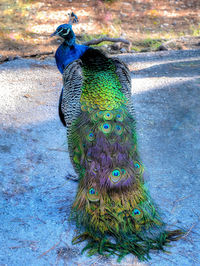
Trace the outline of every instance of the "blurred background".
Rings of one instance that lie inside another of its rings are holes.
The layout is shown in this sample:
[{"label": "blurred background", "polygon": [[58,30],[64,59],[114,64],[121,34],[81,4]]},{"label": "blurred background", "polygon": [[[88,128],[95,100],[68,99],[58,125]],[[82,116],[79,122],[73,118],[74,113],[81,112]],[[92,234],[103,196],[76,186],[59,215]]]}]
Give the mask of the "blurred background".
[{"label": "blurred background", "polygon": [[[34,0],[0,0],[0,60],[5,61],[17,56],[41,56],[53,52],[61,41],[49,38],[49,36],[56,28],[60,24],[68,22],[68,14],[72,11],[79,17],[79,23],[73,27],[77,36],[78,42],[84,42],[101,36],[118,37],[122,37],[132,42],[131,49],[132,52],[142,52],[166,49],[183,49],[196,48],[200,47],[200,0],[99,0]],[[125,49],[115,46],[110,47],[106,44],[110,50],[121,50],[121,52],[126,52],[126,47]],[[159,47],[164,44],[165,47]]]}]

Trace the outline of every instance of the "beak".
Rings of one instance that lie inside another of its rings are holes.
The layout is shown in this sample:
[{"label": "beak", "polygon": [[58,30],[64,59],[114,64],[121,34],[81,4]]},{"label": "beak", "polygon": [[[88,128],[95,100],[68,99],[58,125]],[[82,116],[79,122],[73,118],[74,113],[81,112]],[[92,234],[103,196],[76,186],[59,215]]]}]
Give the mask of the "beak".
[{"label": "beak", "polygon": [[49,36],[52,37],[58,35],[57,31],[56,31]]}]

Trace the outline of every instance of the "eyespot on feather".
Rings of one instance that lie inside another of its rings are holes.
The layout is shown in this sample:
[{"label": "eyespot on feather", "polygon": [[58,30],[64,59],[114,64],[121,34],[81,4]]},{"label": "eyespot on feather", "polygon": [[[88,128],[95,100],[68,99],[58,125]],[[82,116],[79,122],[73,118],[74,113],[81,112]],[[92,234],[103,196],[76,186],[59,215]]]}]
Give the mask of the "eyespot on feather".
[{"label": "eyespot on feather", "polygon": [[86,137],[88,141],[93,141],[95,138],[95,136],[93,132],[91,130],[87,135]]},{"label": "eyespot on feather", "polygon": [[104,113],[103,118],[106,120],[112,120],[113,118],[113,114],[112,113],[107,111],[107,112]]},{"label": "eyespot on feather", "polygon": [[132,215],[134,219],[139,220],[142,218],[143,218],[143,212],[138,208],[134,208],[132,212]]},{"label": "eyespot on feather", "polygon": [[104,134],[108,134],[112,131],[112,127],[110,123],[106,122],[107,123],[102,123],[100,124],[100,128],[99,128]]},{"label": "eyespot on feather", "polygon": [[102,111],[98,111],[97,114],[97,116],[100,118],[102,118],[104,114],[104,111],[100,110]]},{"label": "eyespot on feather", "polygon": [[87,199],[88,197],[89,201],[96,202],[100,200],[99,194],[93,187],[91,188],[90,188],[87,194]]},{"label": "eyespot on feather", "polygon": [[134,172],[136,172],[136,174],[142,174],[144,170],[143,166],[141,165],[139,161],[134,161]]},{"label": "eyespot on feather", "polygon": [[115,124],[115,132],[118,134],[116,135],[121,135],[123,133],[123,129],[121,125],[117,124],[116,126]]},{"label": "eyespot on feather", "polygon": [[123,167],[121,170],[122,175],[125,175],[126,173],[126,171]]},{"label": "eyespot on feather", "polygon": [[93,122],[98,122],[100,118],[98,116],[96,112],[92,114],[91,119]]},{"label": "eyespot on feather", "polygon": [[113,184],[115,184],[119,182],[121,180],[122,176],[121,170],[119,168],[115,168],[111,173],[109,176],[109,178]]},{"label": "eyespot on feather", "polygon": [[118,121],[122,122],[124,119],[123,114],[117,114],[116,117],[116,121]]}]

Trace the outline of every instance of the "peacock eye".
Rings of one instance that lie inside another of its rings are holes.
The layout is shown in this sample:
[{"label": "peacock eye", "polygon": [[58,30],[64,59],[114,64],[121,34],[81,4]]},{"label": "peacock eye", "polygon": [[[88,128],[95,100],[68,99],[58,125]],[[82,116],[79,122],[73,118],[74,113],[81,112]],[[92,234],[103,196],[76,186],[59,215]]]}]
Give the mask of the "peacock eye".
[{"label": "peacock eye", "polygon": [[89,135],[88,133],[86,137],[87,139],[87,140],[91,142],[92,141],[95,139],[94,133],[93,132],[89,132]]},{"label": "peacock eye", "polygon": [[137,163],[134,164],[135,168],[140,168],[140,165]]},{"label": "peacock eye", "polygon": [[121,171],[123,175],[126,174],[126,170],[125,169],[121,169]]},{"label": "peacock eye", "polygon": [[139,210],[135,208],[132,213],[134,215],[139,215],[140,213],[140,211]]},{"label": "peacock eye", "polygon": [[89,193],[87,193],[87,198],[88,196],[89,201],[93,202],[97,202],[101,199],[100,198],[98,191],[96,191],[93,187],[89,189]]},{"label": "peacock eye", "polygon": [[94,195],[95,194],[95,190],[96,189],[92,188],[89,190],[89,194]]},{"label": "peacock eye", "polygon": [[109,176],[110,179],[113,184],[117,184],[121,179],[121,174],[120,169],[116,168],[118,169],[114,169]]},{"label": "peacock eye", "polygon": [[115,170],[111,173],[115,176],[120,176],[120,171],[119,170]]},{"label": "peacock eye", "polygon": [[107,134],[111,132],[112,131],[112,127],[110,123],[101,123],[99,127],[100,130],[105,134]]}]

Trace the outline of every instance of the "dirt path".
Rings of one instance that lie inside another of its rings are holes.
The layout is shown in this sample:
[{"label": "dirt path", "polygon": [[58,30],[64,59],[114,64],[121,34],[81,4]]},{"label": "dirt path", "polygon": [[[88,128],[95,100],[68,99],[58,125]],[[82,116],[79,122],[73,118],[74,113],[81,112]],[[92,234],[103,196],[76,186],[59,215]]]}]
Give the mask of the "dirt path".
[{"label": "dirt path", "polygon": [[[27,59],[16,60],[0,65],[0,81],[1,85],[0,116],[1,122],[0,135],[1,163],[0,167],[1,179],[1,194],[0,203],[1,207],[0,228],[1,239],[0,264],[9,266],[28,265],[95,265],[117,265],[114,259],[104,259],[100,257],[89,258],[85,255],[80,255],[81,245],[72,246],[71,242],[75,228],[67,219],[75,193],[77,184],[65,178],[68,173],[73,173],[65,143],[65,130],[59,121],[57,113],[57,106],[60,89],[62,85],[62,79],[56,68],[54,60],[50,58],[43,61]],[[200,145],[199,139],[200,123],[200,51],[171,51],[169,52],[140,54],[136,55],[120,55],[121,59],[127,62],[132,73],[133,93],[133,104],[135,108],[138,124],[139,147],[147,172],[147,180],[152,196],[162,209],[166,222],[182,227],[191,228],[189,236],[170,247],[171,255],[159,254],[152,254],[152,260],[146,265],[200,265],[199,241],[200,225],[198,221],[200,213],[199,201]],[[134,265],[134,259],[131,255],[123,260],[123,265]]]}]

